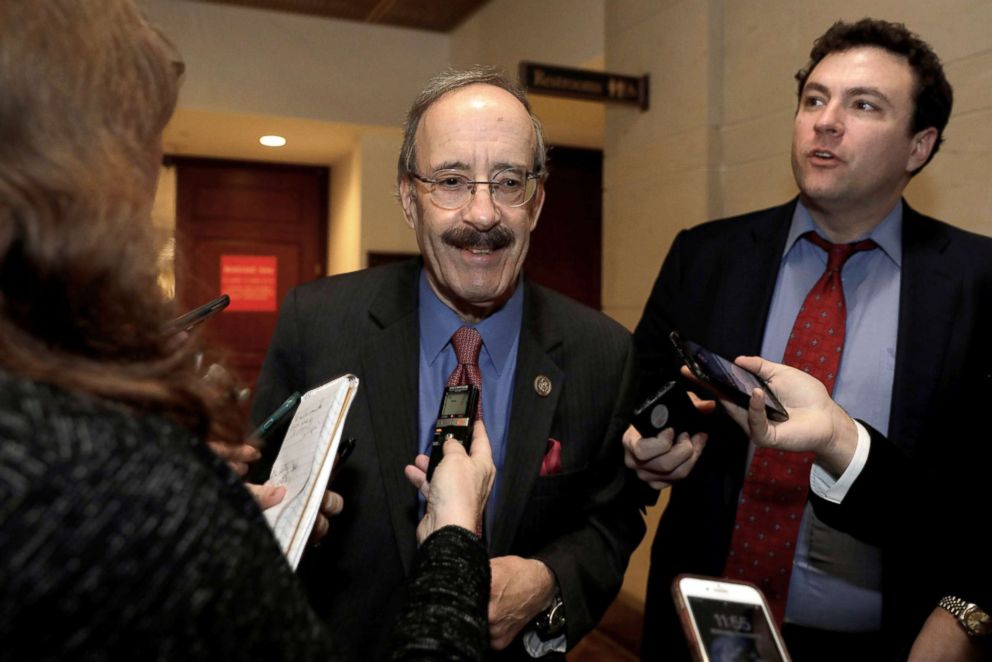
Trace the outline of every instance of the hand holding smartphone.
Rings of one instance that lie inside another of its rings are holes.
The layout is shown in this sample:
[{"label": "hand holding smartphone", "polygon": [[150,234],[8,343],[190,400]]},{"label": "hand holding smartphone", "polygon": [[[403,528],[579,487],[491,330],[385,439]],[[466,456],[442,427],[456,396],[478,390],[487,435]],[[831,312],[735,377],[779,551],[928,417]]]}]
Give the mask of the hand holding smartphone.
[{"label": "hand holding smartphone", "polygon": [[764,380],[726,359],[690,341],[681,339],[677,331],[670,333],[670,339],[685,364],[697,379],[710,386],[721,395],[743,408],[747,409],[754,388],[760,388],[765,392],[766,413],[770,421],[782,422],[788,420],[789,416],[786,410]]},{"label": "hand holding smartphone", "polygon": [[694,659],[698,662],[729,662],[739,660],[754,660],[766,662],[791,662],[781,635],[772,617],[768,604],[760,590],[751,583],[689,575],[678,575],[672,585],[672,592]]},{"label": "hand holding smartphone", "polygon": [[230,304],[230,298],[226,293],[219,297],[208,302],[192,310],[177,318],[168,324],[165,329],[165,333],[177,333],[181,331],[188,332],[198,325],[224,309]]}]

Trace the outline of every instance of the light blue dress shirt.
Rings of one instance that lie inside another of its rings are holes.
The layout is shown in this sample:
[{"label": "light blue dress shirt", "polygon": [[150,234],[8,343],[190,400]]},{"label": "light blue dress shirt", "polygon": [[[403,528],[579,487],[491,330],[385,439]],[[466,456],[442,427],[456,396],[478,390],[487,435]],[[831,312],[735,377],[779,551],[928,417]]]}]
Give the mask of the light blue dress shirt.
[{"label": "light blue dress shirt", "polygon": [[[865,421],[884,434],[888,429],[894,373],[898,324],[902,237],[902,205],[901,201],[869,234],[857,240],[871,238],[879,245],[879,249],[854,254],[843,267],[842,278],[847,314],[844,349],[833,397],[851,416]],[[872,631],[881,628],[881,594],[878,588],[863,588],[811,566],[809,545],[811,506],[807,504],[799,534],[785,617],[787,622],[836,631]],[[807,294],[826,269],[826,252],[800,237],[807,231],[818,230],[808,211],[800,201],[795,210],[767,321],[761,355],[781,363],[794,320]],[[880,554],[857,562],[881,564]]]},{"label": "light blue dress shirt", "polygon": [[[499,478],[502,474],[506,437],[512,402],[512,394],[523,312],[523,287],[521,278],[518,282],[514,293],[504,306],[477,324],[468,324],[478,330],[483,340],[479,363],[482,379],[482,398],[483,418],[492,447],[496,478],[487,506],[486,519],[487,529],[491,529],[491,522],[499,496]],[[440,300],[428,283],[426,273],[422,268],[419,280],[419,320],[420,342],[419,371],[419,428],[420,452],[429,453],[441,400],[448,378],[457,365],[457,359],[450,341],[452,334],[465,324],[457,314]]]}]

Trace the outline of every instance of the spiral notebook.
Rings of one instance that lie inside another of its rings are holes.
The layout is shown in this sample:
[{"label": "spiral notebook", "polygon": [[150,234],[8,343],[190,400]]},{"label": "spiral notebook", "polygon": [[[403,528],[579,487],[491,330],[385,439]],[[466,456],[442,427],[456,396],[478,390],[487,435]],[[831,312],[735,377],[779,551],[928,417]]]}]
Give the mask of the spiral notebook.
[{"label": "spiral notebook", "polygon": [[280,503],[266,510],[264,514],[292,568],[296,569],[317,518],[321,501],[327,486],[342,437],[345,420],[359,382],[357,377],[347,374],[305,393],[290,424],[271,472],[269,481],[287,488],[286,495]]}]

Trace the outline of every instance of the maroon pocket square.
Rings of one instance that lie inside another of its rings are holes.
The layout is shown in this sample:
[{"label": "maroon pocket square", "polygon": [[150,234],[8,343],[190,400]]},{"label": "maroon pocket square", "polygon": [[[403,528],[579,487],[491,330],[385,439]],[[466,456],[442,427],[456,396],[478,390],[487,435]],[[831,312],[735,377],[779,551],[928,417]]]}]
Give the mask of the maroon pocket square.
[{"label": "maroon pocket square", "polygon": [[540,472],[540,476],[549,476],[558,474],[562,472],[561,457],[561,442],[550,437],[548,440],[546,452],[542,460]]}]

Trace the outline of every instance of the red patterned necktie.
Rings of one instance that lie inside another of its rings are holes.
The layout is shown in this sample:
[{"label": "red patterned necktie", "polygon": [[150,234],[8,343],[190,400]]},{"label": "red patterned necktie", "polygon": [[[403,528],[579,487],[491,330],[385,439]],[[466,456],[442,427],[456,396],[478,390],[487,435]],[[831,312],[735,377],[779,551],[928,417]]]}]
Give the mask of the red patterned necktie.
[{"label": "red patterned necktie", "polygon": [[476,419],[482,419],[482,399],[481,395],[482,383],[481,374],[478,361],[483,342],[480,334],[474,327],[462,326],[451,336],[451,343],[455,351],[458,364],[447,380],[447,386],[452,386],[468,384],[475,386],[479,389],[479,396],[476,409]]},{"label": "red patterned necktie", "polygon": [[[770,603],[776,622],[782,624],[802,513],[808,496],[809,475],[814,453],[794,453],[758,447],[754,453],[746,475],[737,511],[731,546],[724,573],[726,577],[753,582],[761,588]],[[876,248],[875,241],[867,240],[851,244],[831,244],[812,231],[802,236],[828,253],[826,270],[807,295],[799,312],[788,340],[783,363],[801,369],[819,379],[832,394],[839,367],[844,343],[846,316],[841,271],[848,258],[855,253]]]}]

